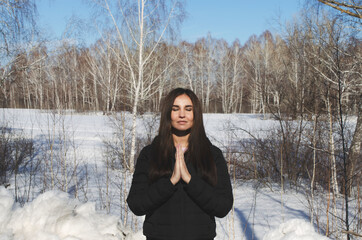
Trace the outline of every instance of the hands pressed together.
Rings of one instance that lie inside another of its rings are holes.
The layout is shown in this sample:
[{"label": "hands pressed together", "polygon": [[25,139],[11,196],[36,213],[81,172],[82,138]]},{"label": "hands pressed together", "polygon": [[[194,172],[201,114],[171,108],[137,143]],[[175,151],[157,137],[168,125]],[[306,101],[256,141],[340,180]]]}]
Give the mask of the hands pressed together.
[{"label": "hands pressed together", "polygon": [[180,180],[181,179],[188,184],[189,183],[191,179],[191,175],[188,170],[184,159],[184,152],[181,146],[182,145],[177,145],[176,150],[176,159],[174,168],[170,181],[171,181],[173,185],[177,184]]}]

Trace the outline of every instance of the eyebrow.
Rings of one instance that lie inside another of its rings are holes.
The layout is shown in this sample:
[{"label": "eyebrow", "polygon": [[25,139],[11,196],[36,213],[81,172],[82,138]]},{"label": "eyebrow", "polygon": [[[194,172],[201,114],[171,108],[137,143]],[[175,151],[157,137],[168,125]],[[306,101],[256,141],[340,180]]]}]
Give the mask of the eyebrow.
[{"label": "eyebrow", "polygon": [[[193,105],[187,105],[184,107],[193,107]],[[178,105],[174,105],[171,107],[181,107]]]}]

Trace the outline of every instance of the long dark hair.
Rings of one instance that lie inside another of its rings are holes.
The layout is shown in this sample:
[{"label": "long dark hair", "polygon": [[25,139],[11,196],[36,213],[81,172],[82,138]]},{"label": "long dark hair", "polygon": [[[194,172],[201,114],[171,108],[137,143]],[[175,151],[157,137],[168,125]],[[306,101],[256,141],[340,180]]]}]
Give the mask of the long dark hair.
[{"label": "long dark hair", "polygon": [[175,149],[172,135],[171,116],[172,107],[175,99],[179,96],[185,94],[191,99],[193,106],[193,115],[194,113],[193,123],[188,140],[188,149],[186,153],[186,161],[190,161],[199,174],[211,185],[215,185],[217,181],[216,166],[211,151],[211,143],[206,135],[203,123],[202,107],[200,102],[194,92],[188,89],[180,88],[176,88],[169,93],[163,100],[161,104],[161,116],[158,136],[153,141],[153,158],[151,162],[149,176],[152,182],[163,176],[171,176],[173,170],[171,159],[175,153]]}]

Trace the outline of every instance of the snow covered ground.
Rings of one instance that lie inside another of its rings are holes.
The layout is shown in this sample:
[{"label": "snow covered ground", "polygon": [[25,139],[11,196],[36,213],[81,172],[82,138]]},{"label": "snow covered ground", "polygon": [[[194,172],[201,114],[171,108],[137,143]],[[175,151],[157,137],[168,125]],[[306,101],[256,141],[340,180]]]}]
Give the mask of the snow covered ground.
[{"label": "snow covered ground", "polygon": [[[3,187],[0,187],[0,239],[4,240],[101,240],[112,240],[121,239],[138,240],[145,239],[141,232],[133,233],[121,224],[118,217],[114,215],[100,213],[95,210],[95,204],[91,202],[83,203],[69,197],[66,193],[58,191],[48,191],[38,196],[37,198],[21,207],[14,203],[13,195]],[[269,229],[263,237],[257,237],[264,234],[262,225],[254,229],[258,229],[254,237],[252,231],[252,227],[247,225],[247,217],[244,210],[248,206],[240,206],[240,200],[235,203],[235,218],[241,220],[236,222],[235,230],[236,234],[235,239],[253,239],[276,240],[318,240],[329,239],[316,233],[312,225],[306,221],[300,213],[294,214],[288,214],[287,220],[278,226],[273,222],[276,218],[280,218],[278,211],[270,208],[273,201],[268,201],[269,197],[261,199],[259,204],[265,204],[261,209],[268,212],[268,216],[269,220],[264,219],[264,228]],[[255,214],[259,216],[255,220],[256,223],[261,218],[266,216],[258,209]],[[230,236],[217,236],[217,239],[234,239]],[[219,221],[218,229],[225,227]],[[292,211],[300,211],[293,208]],[[239,234],[245,231],[245,235]]]},{"label": "snow covered ground", "polygon": [[[123,226],[122,218],[115,209],[118,204],[110,204],[108,209],[109,215],[102,206],[99,191],[99,178],[94,178],[91,173],[85,187],[87,195],[80,197],[81,201],[74,198],[72,192],[68,190],[69,194],[55,190],[41,193],[41,187],[33,189],[33,200],[21,207],[14,199],[14,184],[12,179],[8,188],[0,187],[0,240],[69,240],[82,239],[86,240],[99,239],[145,239],[140,231],[133,233],[127,226]],[[217,240],[227,239],[266,240],[317,240],[329,239],[317,233],[315,227],[309,223],[309,212],[308,203],[305,195],[288,189],[283,194],[278,186],[257,185],[253,182],[244,182],[238,181],[233,183],[235,200],[234,209],[228,216],[222,219],[217,219]],[[60,115],[38,110],[10,109],[0,109],[1,118],[0,122],[5,123],[14,130],[22,130],[24,135],[30,136],[37,141],[46,141],[53,132],[63,132],[74,146],[67,156],[77,156],[79,164],[92,165],[98,165],[97,170],[99,175],[105,175],[104,161],[101,160],[103,156],[103,140],[113,138],[114,129],[110,122],[110,118],[101,114],[79,114],[70,112]],[[214,144],[221,147],[230,142],[235,133],[240,137],[247,137],[246,132],[237,128],[242,128],[255,133],[261,134],[270,125],[275,124],[273,120],[263,120],[258,115],[238,114],[231,115],[217,114],[205,114],[204,118],[206,131]],[[157,131],[157,123],[146,126],[140,120],[138,130],[140,135]],[[141,229],[142,218],[137,218],[138,225],[137,229]],[[117,188],[113,184],[112,191],[116,192]],[[234,130],[229,132],[231,124]],[[115,194],[112,199],[117,199]]]}]

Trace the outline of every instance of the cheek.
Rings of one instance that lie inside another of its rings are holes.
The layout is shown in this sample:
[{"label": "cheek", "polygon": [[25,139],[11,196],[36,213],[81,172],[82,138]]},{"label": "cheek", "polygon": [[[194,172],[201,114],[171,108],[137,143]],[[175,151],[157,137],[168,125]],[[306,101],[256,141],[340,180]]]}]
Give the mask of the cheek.
[{"label": "cheek", "polygon": [[175,114],[172,110],[171,115],[171,121],[174,121],[176,118]]},{"label": "cheek", "polygon": [[189,120],[192,121],[193,121],[194,117],[193,113],[192,111],[189,115]]}]

